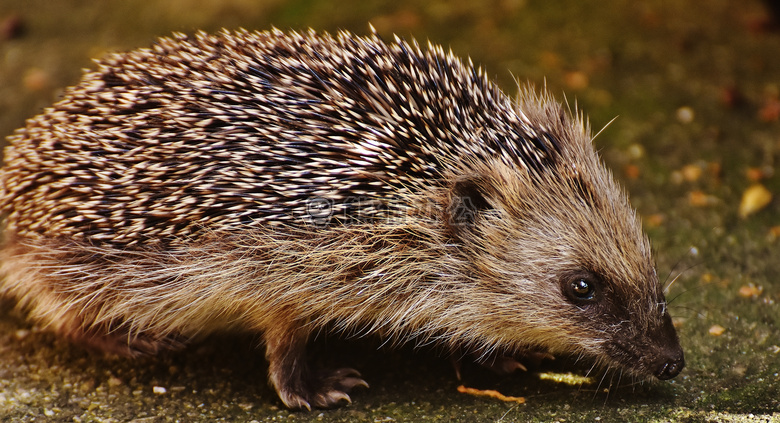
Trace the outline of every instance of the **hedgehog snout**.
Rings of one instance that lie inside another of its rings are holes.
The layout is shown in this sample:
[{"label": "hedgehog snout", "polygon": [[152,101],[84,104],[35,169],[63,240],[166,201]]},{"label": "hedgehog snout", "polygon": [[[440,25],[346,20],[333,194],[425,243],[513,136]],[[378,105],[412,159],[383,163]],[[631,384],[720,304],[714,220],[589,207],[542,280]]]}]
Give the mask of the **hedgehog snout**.
[{"label": "hedgehog snout", "polygon": [[656,359],[649,367],[654,376],[661,380],[667,380],[675,377],[681,372],[685,365],[684,354],[674,327],[671,318],[667,312],[662,317],[663,321],[658,339],[660,344]]},{"label": "hedgehog snout", "polygon": [[656,370],[655,370],[654,376],[661,380],[667,380],[676,377],[682,370],[685,364],[684,355],[682,349],[678,347],[675,351],[669,351],[667,356],[663,357],[656,362],[654,366]]}]

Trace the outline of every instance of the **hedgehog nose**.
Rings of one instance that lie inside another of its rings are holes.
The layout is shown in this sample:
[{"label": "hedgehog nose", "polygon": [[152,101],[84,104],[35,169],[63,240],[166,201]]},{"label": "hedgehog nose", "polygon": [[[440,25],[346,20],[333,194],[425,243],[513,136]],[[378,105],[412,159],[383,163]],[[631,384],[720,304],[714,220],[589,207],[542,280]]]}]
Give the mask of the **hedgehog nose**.
[{"label": "hedgehog nose", "polygon": [[664,358],[656,367],[655,376],[661,380],[667,380],[675,377],[683,370],[685,363],[682,351],[679,351],[672,356]]}]

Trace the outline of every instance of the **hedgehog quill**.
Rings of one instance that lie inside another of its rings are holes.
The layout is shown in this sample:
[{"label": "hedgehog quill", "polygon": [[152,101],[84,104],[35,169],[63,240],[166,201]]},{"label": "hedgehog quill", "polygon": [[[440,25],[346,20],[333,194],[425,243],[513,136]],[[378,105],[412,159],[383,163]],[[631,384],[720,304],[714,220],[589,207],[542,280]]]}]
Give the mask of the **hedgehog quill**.
[{"label": "hedgehog quill", "polygon": [[38,322],[78,343],[114,353],[135,356],[183,346],[192,338],[219,331],[246,330],[263,335],[271,383],[288,408],[333,407],[350,401],[350,389],[366,384],[355,369],[322,372],[306,365],[306,343],[316,331],[378,335],[393,342],[433,343],[489,360],[539,351],[578,354],[641,378],[673,379],[684,367],[683,353],[666,307],[648,240],[626,196],[596,155],[584,118],[573,116],[546,93],[523,88],[515,101],[504,94],[477,68],[434,45],[349,34],[239,31],[164,37],[151,47],[105,57],[59,100],[10,136],[0,177],[0,208],[5,220],[4,242],[0,250],[1,291]]}]

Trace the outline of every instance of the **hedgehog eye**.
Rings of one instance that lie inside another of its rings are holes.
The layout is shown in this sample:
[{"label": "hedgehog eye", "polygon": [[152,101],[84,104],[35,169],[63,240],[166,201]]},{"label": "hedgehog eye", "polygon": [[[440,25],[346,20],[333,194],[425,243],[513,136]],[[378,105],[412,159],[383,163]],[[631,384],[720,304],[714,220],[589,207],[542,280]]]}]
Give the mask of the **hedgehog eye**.
[{"label": "hedgehog eye", "polygon": [[596,279],[588,275],[579,274],[572,277],[566,278],[562,286],[563,292],[570,300],[576,303],[591,302],[597,299],[598,295],[598,285]]},{"label": "hedgehog eye", "polygon": [[579,299],[586,300],[593,299],[595,292],[595,290],[591,283],[583,278],[572,281],[571,286],[571,291],[575,297]]}]

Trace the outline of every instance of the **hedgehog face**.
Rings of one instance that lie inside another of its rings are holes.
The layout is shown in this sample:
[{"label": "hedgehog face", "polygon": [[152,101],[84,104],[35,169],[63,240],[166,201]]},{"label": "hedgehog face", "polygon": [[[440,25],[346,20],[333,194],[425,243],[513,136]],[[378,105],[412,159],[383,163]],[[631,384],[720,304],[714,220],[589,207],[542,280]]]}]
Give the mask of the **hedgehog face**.
[{"label": "hedgehog face", "polygon": [[606,362],[642,376],[651,375],[661,379],[673,379],[684,367],[683,353],[667,310],[667,305],[657,275],[648,240],[626,196],[600,162],[594,152],[579,151],[577,157],[581,159],[577,166],[568,166],[576,171],[564,172],[563,182],[566,201],[547,199],[558,202],[553,209],[558,210],[555,231],[568,252],[563,261],[571,264],[556,274],[561,294],[569,309],[571,318],[587,333],[588,342],[596,338],[600,357]]},{"label": "hedgehog face", "polygon": [[[661,379],[673,379],[684,367],[683,355],[676,332],[666,308],[666,303],[661,291],[653,291],[651,295],[639,295],[624,290],[625,281],[611,279],[588,270],[563,272],[560,281],[560,289],[570,318],[590,345],[593,339],[599,340],[594,346],[597,350],[596,357],[602,357],[605,362],[641,376],[651,375]],[[654,272],[645,279],[648,286],[657,286],[657,279]]]},{"label": "hedgehog face", "polygon": [[684,365],[683,354],[660,288],[648,242],[627,200],[602,167],[589,166],[599,172],[598,179],[585,171],[561,179],[538,178],[529,186],[527,174],[503,171],[497,165],[492,173],[458,179],[452,186],[453,198],[448,218],[456,223],[453,232],[471,256],[472,272],[485,279],[487,285],[484,317],[490,330],[502,339],[513,339],[518,345],[529,339],[537,346],[552,351],[580,351],[612,367],[618,367],[637,375],[668,379],[677,375]]}]

